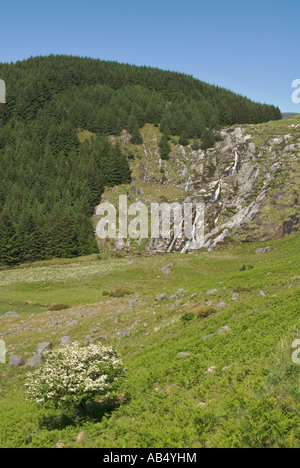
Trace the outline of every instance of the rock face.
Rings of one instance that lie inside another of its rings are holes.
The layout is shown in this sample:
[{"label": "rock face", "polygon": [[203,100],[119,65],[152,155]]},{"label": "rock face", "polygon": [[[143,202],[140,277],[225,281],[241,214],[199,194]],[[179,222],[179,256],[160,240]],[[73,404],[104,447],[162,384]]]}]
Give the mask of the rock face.
[{"label": "rock face", "polygon": [[[184,203],[203,204],[205,235],[201,242],[196,242],[192,239],[200,222],[196,210],[191,211],[193,223],[190,240],[185,236],[179,239],[172,224],[169,238],[158,237],[150,239],[146,248],[148,254],[164,252],[188,252],[202,248],[211,251],[227,240],[233,241],[237,238],[247,241],[266,241],[275,237],[281,237],[300,228],[299,179],[300,125],[289,125],[289,121],[282,121],[280,129],[273,124],[238,126],[221,131],[222,140],[207,150],[194,150],[189,146],[172,145],[172,151],[169,161],[161,161],[158,148],[159,132],[149,125],[143,134],[144,152],[135,164],[132,186],[132,202],[141,201],[149,207],[151,202],[172,204],[174,201],[180,205],[184,214]],[[134,240],[118,242],[118,248],[134,249]],[[170,264],[162,268],[163,275],[169,276],[172,272]],[[103,201],[109,199],[109,193],[104,193]],[[183,227],[183,214],[178,227]],[[136,245],[140,248],[141,243],[136,241]],[[171,222],[175,220],[171,212]]]}]

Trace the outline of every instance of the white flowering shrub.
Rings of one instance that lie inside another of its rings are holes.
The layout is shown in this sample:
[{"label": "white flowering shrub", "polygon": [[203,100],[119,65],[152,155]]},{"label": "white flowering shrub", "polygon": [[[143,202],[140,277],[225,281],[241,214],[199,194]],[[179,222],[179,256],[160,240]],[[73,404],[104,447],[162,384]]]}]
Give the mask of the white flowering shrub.
[{"label": "white flowering shrub", "polygon": [[101,345],[90,345],[86,347],[80,347],[76,342],[63,347],[48,351],[45,355],[45,363],[35,371],[27,375],[26,389],[27,398],[38,403],[52,402],[56,406],[84,406],[88,401],[92,401],[96,397],[101,395],[107,397],[124,374],[124,370],[122,362],[116,351],[111,347],[105,347]]}]

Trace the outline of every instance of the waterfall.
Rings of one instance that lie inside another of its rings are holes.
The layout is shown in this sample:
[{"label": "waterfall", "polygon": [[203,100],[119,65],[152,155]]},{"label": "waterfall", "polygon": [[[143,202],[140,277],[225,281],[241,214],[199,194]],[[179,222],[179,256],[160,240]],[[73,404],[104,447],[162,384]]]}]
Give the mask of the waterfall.
[{"label": "waterfall", "polygon": [[238,153],[235,150],[235,159],[234,166],[230,169],[229,174],[231,176],[237,174],[240,161],[240,157]]},{"label": "waterfall", "polygon": [[179,224],[178,224],[177,228],[174,232],[173,234],[173,238],[168,248],[167,253],[170,253],[172,250],[176,241],[180,236],[181,233],[182,235],[182,229],[184,217],[182,217]]},{"label": "waterfall", "polygon": [[221,179],[218,184],[217,190],[216,191],[212,198],[211,197],[210,203],[213,204],[217,202],[219,200],[221,192],[222,179]]},{"label": "waterfall", "polygon": [[[199,212],[197,212],[195,219],[193,223],[192,233],[192,239],[187,241],[185,245],[181,251],[181,253],[185,253],[189,250],[198,250],[203,247],[204,243],[204,238],[200,240],[195,240],[195,233],[198,226],[199,218],[203,216],[203,213]],[[201,223],[203,228],[204,228],[204,220],[202,219]]]}]

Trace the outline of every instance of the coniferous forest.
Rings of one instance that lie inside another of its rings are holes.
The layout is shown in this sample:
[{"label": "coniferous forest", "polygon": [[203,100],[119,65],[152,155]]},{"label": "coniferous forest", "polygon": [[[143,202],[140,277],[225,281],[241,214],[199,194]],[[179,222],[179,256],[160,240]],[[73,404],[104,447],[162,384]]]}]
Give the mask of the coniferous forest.
[{"label": "coniferous forest", "polygon": [[[91,221],[95,207],[99,202],[105,186],[112,186],[130,182],[130,171],[128,159],[119,146],[110,143],[107,135],[119,135],[125,128],[132,136],[132,143],[141,144],[139,130],[146,122],[158,125],[164,136],[161,145],[162,158],[167,159],[169,151],[167,137],[175,135],[180,137],[179,142],[185,144],[192,140],[201,139],[203,148],[211,146],[217,137],[217,132],[220,128],[234,124],[257,123],[281,119],[280,110],[273,106],[253,102],[246,98],[216,86],[209,85],[184,74],[91,59],[62,56],[51,56],[34,58],[13,64],[0,64],[0,78],[6,82],[7,91],[6,104],[0,107],[0,265],[12,266],[24,262],[62,257],[73,257],[98,252]],[[78,137],[78,128],[93,132],[96,137],[80,144]]]}]

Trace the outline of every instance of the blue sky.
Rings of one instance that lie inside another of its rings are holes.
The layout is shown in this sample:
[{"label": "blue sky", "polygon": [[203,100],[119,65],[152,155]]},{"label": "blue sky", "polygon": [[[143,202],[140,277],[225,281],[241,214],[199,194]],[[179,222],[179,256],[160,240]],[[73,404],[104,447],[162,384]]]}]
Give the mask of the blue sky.
[{"label": "blue sky", "polygon": [[138,0],[86,0],[82,1],[74,0],[10,0],[0,2],[0,62],[10,62],[38,55],[59,54],[69,54],[150,66],[187,73],[207,82],[217,84],[249,97],[254,100],[278,105],[282,111],[300,112],[300,104],[292,104],[292,81],[300,78],[299,45],[300,0],[252,0],[248,2],[241,0],[186,0],[179,2],[175,0],[154,0],[148,1]]}]

